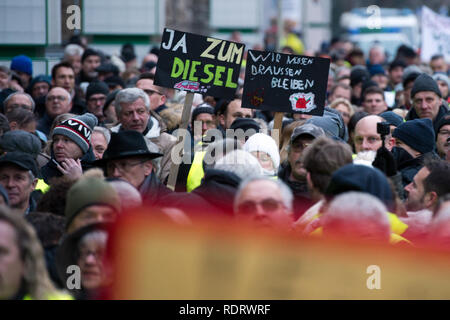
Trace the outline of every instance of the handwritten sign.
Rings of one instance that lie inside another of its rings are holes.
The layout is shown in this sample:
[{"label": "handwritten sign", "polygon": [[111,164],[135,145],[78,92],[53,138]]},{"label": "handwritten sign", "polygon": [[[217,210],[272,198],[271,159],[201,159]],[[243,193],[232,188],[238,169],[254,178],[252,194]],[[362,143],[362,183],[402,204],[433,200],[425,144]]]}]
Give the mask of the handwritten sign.
[{"label": "handwritten sign", "polygon": [[301,113],[315,115],[322,115],[324,108],[330,61],[329,59],[294,55],[290,55],[273,52],[267,52],[252,50],[248,51],[242,106],[244,107],[263,110],[292,113]]},{"label": "handwritten sign", "polygon": [[237,43],[174,30],[166,28],[163,34],[158,62],[155,77],[155,84],[164,87],[210,95],[215,97],[234,98],[238,84],[238,79],[245,48],[244,44]]},{"label": "handwritten sign", "polygon": [[422,8],[422,36],[421,59],[422,61],[429,62],[432,56],[438,54],[443,55],[446,61],[450,63],[450,18],[436,13],[424,5]]}]

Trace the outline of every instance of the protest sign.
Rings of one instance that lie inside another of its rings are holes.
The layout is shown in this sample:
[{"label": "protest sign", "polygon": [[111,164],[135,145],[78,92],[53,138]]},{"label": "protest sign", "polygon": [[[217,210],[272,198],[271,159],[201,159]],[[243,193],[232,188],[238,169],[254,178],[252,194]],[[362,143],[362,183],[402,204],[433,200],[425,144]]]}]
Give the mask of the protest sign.
[{"label": "protest sign", "polygon": [[267,52],[252,50],[248,51],[243,97],[242,100],[242,107],[271,111],[293,113],[301,113],[322,116],[324,108],[330,63],[330,59],[294,55],[290,55],[273,52]]},{"label": "protest sign", "polygon": [[438,54],[442,54],[447,62],[450,62],[450,18],[448,17],[437,14],[427,7],[425,5],[422,9],[422,36],[421,59],[422,61],[429,62],[432,56]]},{"label": "protest sign", "polygon": [[164,87],[177,89],[195,93],[199,93],[217,97],[230,98],[234,98],[238,84],[238,79],[245,48],[244,44],[178,31],[166,28],[163,33],[159,57],[156,70],[155,79],[155,84]]}]

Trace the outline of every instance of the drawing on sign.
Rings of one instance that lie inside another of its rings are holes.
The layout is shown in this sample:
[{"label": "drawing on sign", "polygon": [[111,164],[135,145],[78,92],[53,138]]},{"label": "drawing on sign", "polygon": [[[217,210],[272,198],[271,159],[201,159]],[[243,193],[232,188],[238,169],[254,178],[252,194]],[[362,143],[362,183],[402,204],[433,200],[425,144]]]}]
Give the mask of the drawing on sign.
[{"label": "drawing on sign", "polygon": [[174,87],[175,89],[179,89],[194,92],[206,92],[207,90],[208,89],[203,86],[202,85],[201,87],[199,82],[189,81],[185,80],[187,81],[181,81],[175,84]]},{"label": "drawing on sign", "polygon": [[296,93],[291,95],[289,99],[291,103],[293,112],[294,111],[307,112],[311,111],[317,107],[314,103],[314,99],[315,95],[312,93]]},{"label": "drawing on sign", "polygon": [[260,88],[248,94],[249,98],[250,98],[250,102],[252,105],[257,107],[261,105],[264,101],[264,88]]}]

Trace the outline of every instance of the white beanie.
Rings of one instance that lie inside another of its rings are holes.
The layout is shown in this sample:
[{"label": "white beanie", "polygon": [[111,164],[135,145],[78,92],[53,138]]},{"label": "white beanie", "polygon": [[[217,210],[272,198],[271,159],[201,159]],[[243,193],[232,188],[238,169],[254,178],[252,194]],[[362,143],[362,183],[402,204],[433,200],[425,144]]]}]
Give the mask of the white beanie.
[{"label": "white beanie", "polygon": [[270,157],[273,163],[275,171],[278,170],[280,163],[280,157],[276,143],[272,137],[268,135],[261,133],[256,133],[250,137],[244,145],[243,150],[250,152],[262,151],[267,153]]}]

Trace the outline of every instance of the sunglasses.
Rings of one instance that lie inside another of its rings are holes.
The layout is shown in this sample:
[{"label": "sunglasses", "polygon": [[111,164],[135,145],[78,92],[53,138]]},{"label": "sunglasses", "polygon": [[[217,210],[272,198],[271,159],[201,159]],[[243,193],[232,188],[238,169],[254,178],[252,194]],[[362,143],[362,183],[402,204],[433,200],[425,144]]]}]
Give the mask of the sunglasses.
[{"label": "sunglasses", "polygon": [[258,205],[265,211],[263,212],[272,213],[278,210],[279,208],[284,206],[282,202],[276,200],[271,198],[268,198],[263,200],[259,202],[251,201],[246,201],[238,205],[238,211],[239,213],[248,214],[257,212],[257,207]]}]

